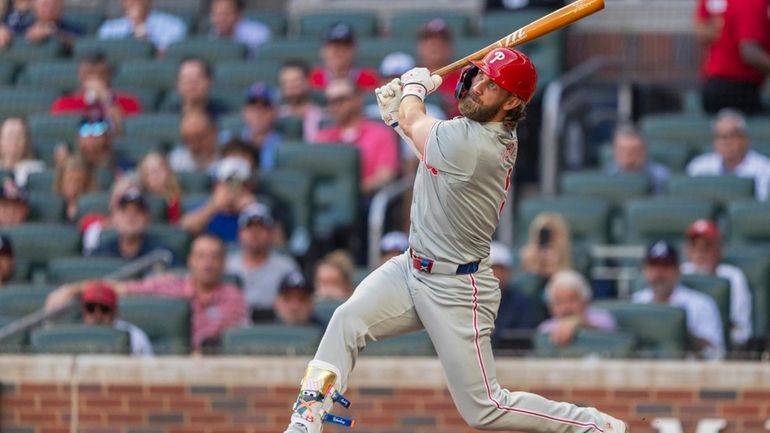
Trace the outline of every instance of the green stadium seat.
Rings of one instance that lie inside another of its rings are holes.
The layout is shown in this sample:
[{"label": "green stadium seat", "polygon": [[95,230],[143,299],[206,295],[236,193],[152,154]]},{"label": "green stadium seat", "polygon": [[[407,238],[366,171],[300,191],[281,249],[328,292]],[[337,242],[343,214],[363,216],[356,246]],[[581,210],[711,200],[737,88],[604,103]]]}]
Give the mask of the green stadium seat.
[{"label": "green stadium seat", "polygon": [[230,329],[224,333],[223,339],[222,350],[224,354],[233,355],[311,355],[315,350],[320,340],[321,330],[314,326],[291,326],[267,324]]},{"label": "green stadium seat", "polygon": [[47,284],[42,285],[40,284],[17,283],[15,284],[5,284],[0,291],[0,316],[17,319],[43,308],[48,295],[56,288],[56,286]]},{"label": "green stadium seat", "polygon": [[16,67],[13,63],[2,61],[0,61],[0,86],[10,85],[13,84],[13,79],[16,71]]},{"label": "green stadium seat", "polygon": [[31,222],[48,223],[58,223],[64,221],[65,209],[65,203],[63,198],[49,189],[48,191],[34,191],[29,194],[29,213],[27,221]]},{"label": "green stadium seat", "polygon": [[55,157],[55,153],[58,147],[64,145],[70,152],[74,152],[74,142],[63,141],[60,139],[48,139],[44,140],[42,139],[37,141],[32,142],[33,153],[36,157],[44,162],[47,167],[54,167],[56,164]]},{"label": "green stadium seat", "polygon": [[332,25],[339,22],[343,22],[348,24],[353,28],[356,38],[363,38],[369,36],[377,36],[378,32],[377,17],[374,12],[362,11],[358,11],[344,12],[337,11],[333,12],[314,12],[301,15],[298,19],[298,37],[303,38],[314,38],[321,40],[327,29]]},{"label": "green stadium seat", "polygon": [[684,197],[708,200],[723,206],[730,200],[743,198],[750,199],[754,196],[754,179],[734,176],[698,176],[694,177],[685,175],[675,175],[670,178],[668,186],[669,195],[679,197]]},{"label": "green stadium seat", "polygon": [[25,117],[37,113],[46,113],[49,111],[51,104],[59,95],[55,90],[40,88],[21,86],[15,87],[0,87],[0,118],[5,118],[15,116],[20,116]]},{"label": "green stadium seat", "polygon": [[67,22],[79,27],[84,31],[85,35],[93,36],[106,17],[101,11],[94,11],[83,8],[74,9],[66,8],[62,14],[62,19]]},{"label": "green stadium seat", "polygon": [[640,199],[633,199],[626,202],[623,207],[624,221],[623,233],[617,233],[617,239],[622,239],[625,243],[648,242],[659,239],[663,239],[677,244],[681,243],[686,229],[692,222],[701,218],[714,219],[716,208],[714,204],[707,201],[689,198],[677,197],[666,197],[664,198]]},{"label": "green stadium seat", "polygon": [[187,57],[195,57],[203,59],[212,64],[222,61],[244,59],[246,52],[246,46],[228,39],[213,39],[207,37],[203,38],[197,38],[187,39],[171,44],[166,51],[167,58],[176,60],[180,60]]},{"label": "green stadium seat", "polygon": [[128,261],[120,258],[108,257],[67,257],[65,258],[54,258],[48,262],[46,274],[48,283],[59,284],[63,284],[93,279],[107,278],[109,274],[116,271],[127,264]]},{"label": "green stadium seat", "polygon": [[[0,342],[0,354],[15,354],[22,353],[27,344],[26,333],[19,333]],[[17,319],[10,317],[0,316],[0,329],[10,324]]]},{"label": "green stadium seat", "polygon": [[104,53],[113,64],[120,64],[128,60],[149,59],[154,55],[154,46],[149,41],[134,39],[111,39],[81,38],[76,40],[73,52],[73,57],[78,60],[85,54],[96,51],[100,51]]},{"label": "green stadium seat", "polygon": [[314,213],[313,220],[313,234],[321,238],[328,238],[336,231],[349,229],[356,226],[357,222],[359,193],[359,151],[354,147],[342,145],[323,144],[311,146],[282,146],[277,149],[276,167],[303,171],[313,176],[312,207]]},{"label": "green stadium seat", "polygon": [[416,46],[414,37],[405,37],[401,35],[382,38],[379,37],[371,38],[360,38],[356,40],[357,56],[357,60],[360,65],[370,67],[379,70],[382,61],[384,57],[391,53],[398,52],[404,52],[416,59]]},{"label": "green stadium seat", "polygon": [[[14,257],[14,269],[13,274],[11,280],[7,283],[19,284],[25,284],[30,281],[31,267],[31,263],[29,259],[22,257]],[[3,287],[3,288],[7,287],[7,284]]]},{"label": "green stadium seat", "polygon": [[295,141],[303,141],[303,118],[296,116],[281,116],[276,119],[275,124],[276,130],[283,134],[284,140]]},{"label": "green stadium seat", "polygon": [[767,247],[754,247],[743,245],[735,245],[724,248],[723,261],[739,267],[745,274],[752,290],[752,301],[753,309],[752,313],[753,333],[756,338],[770,335],[770,258]]},{"label": "green stadium seat", "polygon": [[561,175],[559,182],[561,195],[597,197],[607,199],[615,206],[619,206],[626,200],[632,197],[640,197],[648,195],[652,189],[647,175],[634,173],[622,174],[613,174],[595,171],[582,171],[580,172],[568,172]]},{"label": "green stadium seat", "polygon": [[[424,25],[433,18],[442,18],[452,30],[452,33],[455,39],[462,39],[463,37],[470,36],[472,32],[470,15],[448,11],[442,11],[435,9],[434,10],[418,11],[407,11],[394,13],[390,20],[388,28],[390,35],[398,35],[402,37],[411,37],[415,39]],[[514,28],[510,27],[506,34]]]},{"label": "green stadium seat", "polygon": [[180,116],[177,114],[143,114],[137,116],[129,117],[124,120],[124,135],[127,137],[138,137],[157,140],[169,145],[175,144],[179,139],[179,128]]},{"label": "green stadium seat", "polygon": [[27,64],[24,68],[16,84],[32,87],[51,89],[61,93],[71,92],[79,88],[78,75],[78,63],[74,61],[61,60],[61,61],[36,62]]},{"label": "green stadium seat", "polygon": [[14,38],[13,42],[10,47],[3,52],[2,56],[3,62],[11,63],[19,65],[42,61],[53,60],[60,56],[63,51],[63,45],[55,38],[50,38],[45,42],[38,44],[29,43],[25,38]]},{"label": "green stadium seat", "polygon": [[201,194],[205,194],[211,192],[212,184],[212,179],[208,174],[196,172],[177,172],[176,176],[180,184],[181,189],[186,193]]},{"label": "green stadium seat", "polygon": [[229,131],[234,134],[240,133],[238,132],[245,127],[245,123],[240,112],[235,112],[227,114],[220,117],[218,123],[220,131]]},{"label": "green stadium seat", "polygon": [[552,11],[546,8],[526,8],[513,11],[496,11],[493,13],[484,13],[480,29],[481,36],[485,37],[491,42],[544,16]]},{"label": "green stadium seat", "polygon": [[395,337],[391,337],[375,341],[367,341],[366,346],[360,354],[364,356],[435,356],[435,350],[429,336],[425,330],[400,335]]},{"label": "green stadium seat", "polygon": [[544,294],[544,289],[546,282],[544,278],[536,274],[527,272],[515,272],[511,279],[510,289],[521,293],[531,300],[533,304],[533,319],[537,324],[549,317],[548,309]]},{"label": "green stadium seat", "polygon": [[636,355],[643,357],[660,358],[682,358],[687,348],[686,314],[683,309],[666,305],[654,304],[637,304],[615,301],[595,301],[595,306],[609,310],[616,320],[620,330],[634,335],[637,343],[635,347]]},{"label": "green stadium seat", "polygon": [[314,307],[314,315],[326,326],[329,322],[336,308],[340,306],[344,301],[332,299],[324,299],[315,302]]},{"label": "green stadium seat", "polygon": [[756,116],[748,118],[747,122],[747,128],[748,134],[752,143],[759,143],[770,144],[770,116]]},{"label": "green stadium seat", "polygon": [[133,324],[142,329],[149,337],[156,355],[181,355],[189,352],[191,333],[191,311],[188,300],[148,296],[146,297],[122,296],[119,301],[118,315],[121,319]]},{"label": "green stadium seat", "polygon": [[119,161],[127,161],[133,164],[138,164],[148,153],[158,151],[163,151],[163,147],[162,143],[156,140],[147,139],[132,137],[120,137],[113,141],[113,149],[115,157]]},{"label": "green stadium seat", "polygon": [[[30,115],[27,119],[31,139],[33,143],[47,142],[52,143],[63,141],[74,144],[76,140],[81,115],[52,115],[45,112]],[[46,162],[53,161],[53,155],[37,155]]]},{"label": "green stadium seat", "polygon": [[55,169],[48,168],[41,172],[30,173],[28,177],[26,187],[31,193],[38,192],[52,192],[56,173]]},{"label": "green stadium seat", "polygon": [[[235,88],[227,86],[214,85],[210,91],[211,95],[210,99],[215,101],[220,104],[225,106],[229,112],[239,109],[242,105],[244,97],[244,90],[239,88]],[[158,107],[158,111],[166,113],[176,112],[180,106],[180,97],[176,90],[169,90],[164,96]]]},{"label": "green stadium seat", "polygon": [[516,224],[517,228],[516,239],[516,244],[524,244],[528,237],[529,226],[536,216],[543,212],[555,212],[563,216],[568,223],[572,239],[575,243],[590,242],[605,244],[609,243],[609,234],[611,210],[610,203],[603,198],[561,196],[553,198],[527,198],[522,200],[518,208]]},{"label": "green stadium seat", "polygon": [[321,42],[319,37],[316,35],[311,38],[293,39],[277,39],[271,40],[261,46],[255,54],[254,60],[259,61],[276,62],[281,63],[291,59],[301,59],[315,65],[319,60],[319,53]]},{"label": "green stadium seat", "polygon": [[273,39],[285,37],[287,35],[288,23],[287,14],[283,11],[278,11],[258,9],[248,9],[244,11],[243,17],[247,19],[257,21],[267,26],[271,31]]},{"label": "green stadium seat", "polygon": [[166,90],[174,88],[176,84],[178,66],[178,62],[173,60],[139,59],[137,60],[128,60],[120,64],[114,80],[114,85],[118,87],[126,86],[152,88],[158,90]]},{"label": "green stadium seat", "polygon": [[[190,234],[177,225],[163,224],[156,223],[148,226],[147,233],[158,239],[174,253],[176,261],[184,263],[188,252],[191,240]],[[104,229],[100,235],[100,242],[105,242],[115,238],[118,234],[112,229]]]},{"label": "green stadium seat", "polygon": [[701,114],[684,114],[678,115],[669,113],[644,116],[641,121],[641,130],[649,141],[659,140],[685,143],[696,149],[704,150],[710,148],[712,143],[712,131],[710,118]]},{"label": "green stadium seat", "polygon": [[730,243],[739,244],[757,244],[770,245],[770,206],[770,202],[760,202],[753,200],[737,200],[730,202],[727,206],[727,219],[729,231],[728,239]]},{"label": "green stadium seat", "polygon": [[723,335],[725,343],[729,348],[730,336],[730,304],[731,300],[730,293],[730,284],[729,280],[715,276],[698,274],[683,274],[681,277],[681,283],[688,287],[708,295],[716,302],[719,311],[723,326]]},{"label": "green stadium seat", "polygon": [[274,86],[277,85],[277,77],[281,64],[277,62],[261,61],[225,61],[217,63],[214,67],[214,81],[219,84],[245,89],[253,83],[259,81],[266,82]]},{"label": "green stadium seat", "polygon": [[66,354],[130,354],[130,341],[128,333],[111,327],[103,326],[75,325],[59,325],[54,327],[34,330],[31,334],[31,348],[34,353]]},{"label": "green stadium seat", "polygon": [[539,333],[535,334],[533,341],[534,352],[537,357],[560,358],[576,358],[594,356],[605,358],[631,358],[636,341],[634,335],[626,332],[610,332],[587,329],[580,329],[569,344],[562,346],[556,346],[550,340],[549,334]]},{"label": "green stadium seat", "polygon": [[143,113],[151,113],[155,111],[163,91],[149,86],[122,85],[124,86],[117,86],[116,90],[129,94],[135,97],[141,105],[141,109]]},{"label": "green stadium seat", "polygon": [[33,267],[43,266],[54,257],[80,256],[80,234],[75,226],[67,224],[47,223],[25,223],[20,225],[4,227],[2,231],[12,239],[16,255],[28,258],[31,262]]},{"label": "green stadium seat", "polygon": [[[302,235],[309,237],[312,226],[312,205],[313,178],[311,174],[296,170],[286,169],[276,169],[267,171],[261,171],[257,180],[259,190],[268,194],[278,202],[274,206],[283,209],[288,209],[283,222],[285,228],[290,237]],[[291,251],[296,254],[301,255],[306,251]]]},{"label": "green stadium seat", "polygon": [[659,141],[657,140],[648,142],[648,153],[651,160],[667,166],[674,173],[684,171],[688,162],[694,155],[694,149],[687,145],[682,143],[667,141]]}]

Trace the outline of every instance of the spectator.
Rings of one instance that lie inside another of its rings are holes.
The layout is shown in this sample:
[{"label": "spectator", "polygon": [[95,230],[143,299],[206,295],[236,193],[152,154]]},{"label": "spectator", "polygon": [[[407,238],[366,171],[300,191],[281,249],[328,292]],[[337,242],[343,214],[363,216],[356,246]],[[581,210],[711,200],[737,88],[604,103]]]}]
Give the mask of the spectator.
[{"label": "spectator", "polygon": [[538,331],[549,334],[550,339],[553,344],[559,346],[568,345],[574,338],[577,331],[582,328],[593,329],[604,331],[612,331],[616,329],[616,324],[614,318],[608,311],[590,306],[592,295],[591,289],[585,278],[579,273],[573,270],[561,270],[553,275],[546,286],[545,294],[550,312],[552,317],[538,326]]},{"label": "spectator", "polygon": [[316,89],[325,89],[331,81],[339,79],[349,80],[360,90],[373,90],[378,84],[377,74],[374,70],[355,66],[356,48],[354,29],[347,23],[339,22],[328,27],[323,37],[324,41],[320,51],[322,65],[311,70],[310,77],[311,86]]},{"label": "spectator", "polygon": [[[274,167],[276,152],[283,140],[283,136],[275,129],[277,112],[276,107],[276,99],[270,87],[265,82],[258,82],[251,85],[247,91],[241,113],[245,125],[237,135],[239,139],[251,145],[259,155],[259,169],[268,170]],[[226,130],[220,137],[220,142],[226,142],[233,138],[233,134]]]},{"label": "spectator", "polygon": [[[200,235],[193,241],[187,263],[189,273],[185,275],[170,273],[153,276],[138,280],[110,282],[118,295],[156,296],[187,299],[191,306],[191,313],[192,348],[195,353],[201,353],[204,347],[217,344],[224,332],[233,327],[244,325],[247,321],[245,300],[237,287],[223,281],[225,247],[221,240],[211,235]],[[74,297],[83,291],[84,283],[65,285],[50,294],[45,307],[50,310],[67,303]]]},{"label": "spectator", "polygon": [[321,322],[314,314],[313,290],[306,282],[304,278],[300,272],[292,272],[285,277],[281,282],[274,304],[274,311],[276,320],[283,325],[292,326],[322,326]]},{"label": "spectator", "polygon": [[91,282],[84,286],[81,297],[81,313],[84,324],[95,326],[109,326],[128,333],[131,352],[133,356],[150,357],[154,355],[153,349],[147,334],[138,327],[130,323],[116,318],[118,310],[117,296],[111,285],[107,282],[97,280]]},{"label": "spectator", "polygon": [[521,254],[522,267],[524,271],[537,274],[547,279],[560,270],[572,269],[571,252],[571,241],[569,228],[565,219],[558,213],[545,212],[537,215],[529,226],[529,237],[526,244],[522,247]]},{"label": "spectator", "polygon": [[[78,134],[76,146],[77,152],[81,157],[90,170],[103,169],[112,170],[116,164],[113,153],[112,143],[115,131],[109,118],[105,117],[105,112],[99,107],[90,107],[83,113],[78,130]],[[127,165],[122,162],[117,165],[125,167]]]},{"label": "spectator", "polygon": [[[417,36],[417,54],[420,66],[425,67],[432,71],[436,70],[454,61],[454,44],[452,31],[447,22],[440,18],[434,18],[425,23]],[[451,118],[460,115],[456,107],[455,92],[462,70],[458,69],[446,75],[437,91],[443,100],[443,108],[448,111],[447,116]]]},{"label": "spectator", "polygon": [[636,128],[629,124],[618,126],[614,133],[612,145],[613,147],[613,161],[610,171],[613,174],[630,173],[642,173],[648,178],[655,194],[660,195],[665,193],[670,173],[668,169],[664,166],[649,160],[647,152],[647,144],[641,132]]},{"label": "spectator", "polygon": [[140,113],[142,109],[140,102],[134,95],[115,90],[111,86],[111,76],[112,72],[106,54],[101,51],[93,51],[85,54],[80,58],[78,66],[78,76],[79,88],[76,92],[56,99],[51,106],[51,114],[63,114],[82,113],[91,105],[97,104],[102,106],[104,111],[109,114],[114,125],[121,125],[123,117],[136,115]]},{"label": "spectator", "polygon": [[78,216],[78,201],[80,197],[95,190],[94,174],[82,158],[76,155],[65,158],[64,161],[57,165],[54,187],[54,191],[64,199],[65,203],[65,219],[70,222],[74,222]]},{"label": "spectator", "polygon": [[210,16],[211,26],[211,31],[210,33],[213,38],[220,38],[232,40],[243,44],[248,48],[249,54],[253,56],[257,51],[260,46],[270,40],[271,36],[271,31],[267,26],[259,22],[250,20],[243,18],[243,14],[245,7],[245,0],[213,0],[211,4]]},{"label": "spectator", "polygon": [[31,2],[14,1],[14,9],[6,19],[7,25],[0,26],[0,50],[11,43],[13,37],[23,37],[29,44],[39,44],[55,37],[67,51],[71,50],[76,37],[82,35],[84,31],[80,27],[61,18],[61,14],[63,9],[62,0],[35,0]]},{"label": "spectator", "polygon": [[169,154],[168,159],[170,167],[176,172],[183,172],[187,171],[196,172],[213,173],[218,159],[218,132],[216,124],[212,118],[203,111],[193,111],[183,114],[180,123],[180,135],[183,142],[176,146]]},{"label": "spectator", "polygon": [[741,269],[733,265],[721,262],[721,236],[717,225],[712,221],[701,219],[692,223],[687,229],[685,248],[687,259],[680,267],[682,273],[687,274],[695,273],[709,275],[714,275],[730,281],[730,301],[731,341],[734,347],[742,347],[747,343],[752,333],[752,295],[745,275]]},{"label": "spectator", "polygon": [[207,233],[218,237],[228,243],[238,241],[238,220],[241,212],[249,205],[257,201],[250,187],[251,172],[248,163],[242,159],[234,157],[229,157],[222,160],[216,171],[216,182],[213,188],[213,193],[206,202],[194,209],[184,214],[180,222],[182,228],[194,234]]},{"label": "spectator", "polygon": [[257,172],[259,169],[259,153],[251,146],[246,142],[237,138],[232,138],[226,142],[224,146],[221,149],[221,155],[223,159],[229,157],[236,157],[246,161],[251,172]]},{"label": "spectator", "polygon": [[4,120],[0,129],[0,169],[14,173],[13,174],[14,181],[21,186],[25,186],[29,174],[43,171],[46,165],[41,161],[33,158],[28,128],[26,123],[23,118],[15,117],[9,117]]},{"label": "spectator", "polygon": [[681,285],[679,281],[680,277],[678,253],[670,244],[663,240],[652,243],[646,253],[643,270],[647,285],[645,289],[632,294],[632,301],[636,303],[652,303],[665,304],[685,309],[687,319],[687,329],[696,351],[706,358],[721,358],[724,354],[725,347],[723,339],[723,330],[722,323],[716,303],[711,297]]},{"label": "spectator", "polygon": [[749,142],[747,134],[745,118],[741,113],[730,109],[724,109],[718,113],[713,123],[713,129],[714,137],[713,141],[714,151],[696,157],[687,165],[687,173],[691,176],[707,176],[730,175],[755,179],[755,195],[758,200],[767,200],[770,187],[770,158],[763,155],[749,148]]},{"label": "spectator", "polygon": [[501,299],[497,317],[495,321],[495,330],[492,338],[496,347],[500,347],[504,341],[516,336],[516,334],[525,335],[528,340],[531,336],[531,332],[537,325],[536,313],[533,308],[533,304],[530,298],[512,286],[511,281],[513,266],[513,258],[509,247],[498,241],[493,241],[490,246],[490,263],[494,277],[498,279],[501,293]]},{"label": "spectator", "polygon": [[380,241],[380,262],[381,264],[386,262],[392,258],[405,253],[409,248],[409,243],[408,236],[406,233],[399,231],[392,231],[385,234]]},{"label": "spectator", "polygon": [[316,138],[318,142],[331,142],[344,143],[356,147],[360,152],[361,191],[365,196],[370,197],[381,187],[393,180],[399,171],[398,148],[396,137],[391,129],[380,122],[368,119],[363,116],[361,95],[352,82],[346,79],[338,79],[330,82],[325,91],[329,112],[333,120],[332,126],[319,132]]},{"label": "spectator", "polygon": [[150,209],[146,200],[138,188],[132,187],[121,194],[116,204],[112,207],[111,224],[118,236],[101,243],[90,255],[134,259],[159,249],[170,251],[168,247],[158,238],[146,231],[151,221]]},{"label": "spectator", "polygon": [[184,39],[187,34],[187,27],[183,20],[176,16],[163,12],[151,9],[153,0],[122,0],[122,6],[125,14],[123,17],[107,20],[99,28],[97,34],[99,39],[120,39],[133,38],[143,40],[149,40],[161,55],[170,45]]},{"label": "spectator", "polygon": [[239,277],[242,283],[244,295],[251,313],[251,317],[254,322],[262,321],[266,317],[271,317],[274,302],[282,281],[291,274],[301,272],[295,261],[290,257],[274,250],[271,232],[274,226],[274,221],[269,209],[263,205],[256,202],[245,207],[238,218],[238,235],[239,249],[228,254],[226,261],[226,271]]},{"label": "spectator", "polygon": [[16,278],[16,266],[12,241],[7,235],[0,234],[0,286],[4,286]]},{"label": "spectator", "polygon": [[310,65],[302,59],[287,60],[281,67],[278,74],[278,80],[281,101],[278,110],[278,117],[298,117],[303,119],[303,140],[310,142],[314,141],[324,115],[324,110],[312,100],[310,74]]},{"label": "spectator", "polygon": [[218,99],[209,95],[212,82],[212,74],[210,65],[203,60],[198,58],[191,57],[183,60],[179,63],[176,87],[177,93],[170,103],[169,110],[183,115],[189,112],[198,111],[205,111],[210,117],[217,119],[229,111],[229,107]]},{"label": "spectator", "polygon": [[[25,29],[32,25],[35,19],[31,0],[12,0],[7,2],[7,8],[1,16],[3,21],[0,24],[0,51],[6,49],[11,43],[15,35],[23,35]],[[5,4],[0,1],[0,5]]]},{"label": "spectator", "polygon": [[138,166],[138,183],[140,188],[146,193],[158,195],[164,199],[166,204],[166,218],[169,223],[174,224],[178,223],[181,217],[181,206],[182,190],[176,175],[170,166],[167,159],[162,153],[153,151],[144,156]]},{"label": "spectator", "polygon": [[770,17],[767,12],[768,6],[767,0],[727,0],[723,14],[721,30],[716,39],[709,47],[704,67],[705,81],[702,88],[702,101],[704,110],[711,115],[725,108],[731,108],[739,110],[748,115],[756,115],[766,111],[767,107],[763,107],[760,100],[761,88],[766,76],[770,71]]},{"label": "spectator", "polygon": [[352,258],[348,253],[343,250],[335,250],[323,257],[316,266],[313,284],[315,288],[315,294],[316,300],[320,300],[333,299],[343,301],[349,298],[353,291],[353,283],[354,263]]},{"label": "spectator", "polygon": [[2,181],[2,188],[0,191],[0,227],[7,227],[21,224],[25,222],[29,214],[29,195],[26,189],[14,183],[13,179],[7,178]]},{"label": "spectator", "polygon": [[718,37],[722,29],[724,21],[722,16],[727,6],[727,0],[697,0],[694,16],[694,29],[696,38],[705,45],[711,45]]}]

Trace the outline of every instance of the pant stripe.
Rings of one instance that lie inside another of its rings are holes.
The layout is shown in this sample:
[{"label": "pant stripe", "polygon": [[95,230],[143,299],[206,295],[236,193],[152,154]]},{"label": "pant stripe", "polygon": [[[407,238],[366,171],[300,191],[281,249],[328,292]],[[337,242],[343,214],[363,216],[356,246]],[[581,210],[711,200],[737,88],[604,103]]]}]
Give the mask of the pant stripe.
[{"label": "pant stripe", "polygon": [[479,331],[477,321],[478,299],[478,291],[473,274],[468,274],[473,288],[473,319],[474,339],[478,363],[483,377],[488,399],[493,403],[498,410],[500,410],[538,417],[561,423],[584,427],[592,427],[600,433],[604,433],[604,430],[594,423],[588,423],[560,418],[537,412],[509,406],[505,406],[496,400],[492,394],[487,375],[481,351],[479,340]]}]

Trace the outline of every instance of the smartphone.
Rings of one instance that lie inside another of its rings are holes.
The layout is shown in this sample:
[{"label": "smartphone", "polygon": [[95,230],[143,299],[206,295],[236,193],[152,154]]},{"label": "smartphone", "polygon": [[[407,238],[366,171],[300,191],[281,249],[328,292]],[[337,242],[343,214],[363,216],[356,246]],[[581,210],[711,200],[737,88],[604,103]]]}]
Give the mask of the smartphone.
[{"label": "smartphone", "polygon": [[538,244],[540,248],[545,248],[549,246],[551,242],[552,236],[552,230],[548,227],[544,227],[539,230],[538,237]]}]

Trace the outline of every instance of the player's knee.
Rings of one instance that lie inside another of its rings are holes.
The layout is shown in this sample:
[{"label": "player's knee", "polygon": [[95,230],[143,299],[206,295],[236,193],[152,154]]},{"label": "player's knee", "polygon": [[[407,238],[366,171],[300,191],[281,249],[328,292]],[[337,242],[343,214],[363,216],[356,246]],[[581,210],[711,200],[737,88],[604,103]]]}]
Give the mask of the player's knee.
[{"label": "player's knee", "polygon": [[478,430],[488,430],[492,429],[490,421],[491,420],[488,408],[484,407],[474,407],[473,409],[461,410],[461,415],[467,424],[471,427]]},{"label": "player's knee", "polygon": [[344,330],[350,329],[353,322],[360,321],[359,316],[355,309],[348,306],[348,304],[342,304],[336,308],[331,318],[329,323],[329,327],[339,327]]}]

